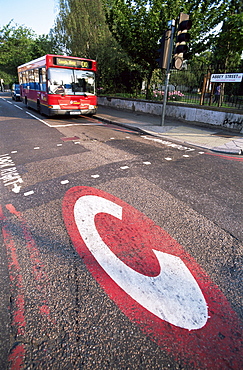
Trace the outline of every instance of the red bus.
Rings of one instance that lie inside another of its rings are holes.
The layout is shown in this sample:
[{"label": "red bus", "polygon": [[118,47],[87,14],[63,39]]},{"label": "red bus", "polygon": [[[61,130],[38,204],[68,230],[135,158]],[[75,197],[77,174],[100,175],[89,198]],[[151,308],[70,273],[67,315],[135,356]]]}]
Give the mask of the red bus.
[{"label": "red bus", "polygon": [[88,59],[67,56],[53,55],[49,54],[29,62],[18,67],[18,73],[22,100],[27,106],[35,109],[41,113],[49,116],[58,115],[92,115],[96,113],[97,107],[97,100],[95,83],[97,67],[96,61]]}]

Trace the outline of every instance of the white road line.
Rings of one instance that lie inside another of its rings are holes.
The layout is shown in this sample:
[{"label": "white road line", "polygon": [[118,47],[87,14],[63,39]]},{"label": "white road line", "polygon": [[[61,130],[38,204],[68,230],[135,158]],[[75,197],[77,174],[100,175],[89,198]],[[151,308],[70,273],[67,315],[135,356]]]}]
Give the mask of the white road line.
[{"label": "white road line", "polygon": [[15,107],[21,110],[22,110],[24,109],[19,106],[15,104],[14,105]]},{"label": "white road line", "polygon": [[157,138],[144,136],[140,136],[143,138],[147,140],[149,140],[160,143],[169,147],[171,147],[179,150],[194,151],[195,151],[195,149],[186,147],[186,146],[170,142],[170,141],[165,140]]},{"label": "white road line", "polygon": [[28,196],[34,194],[34,191],[32,190],[27,192],[26,193],[25,191],[24,196]]},{"label": "white road line", "polygon": [[54,127],[52,126],[45,121],[28,112],[26,110],[26,114],[27,114],[34,118],[43,123],[49,127]]},{"label": "white road line", "polygon": [[121,166],[120,169],[128,169],[130,167],[128,166]]},{"label": "white road line", "polygon": [[40,147],[34,147],[34,150],[36,150],[40,149]]},{"label": "white road line", "polygon": [[10,152],[13,154],[17,153],[17,151],[15,150]]},{"label": "white road line", "polygon": [[[28,112],[26,112],[26,113],[47,125],[47,126],[52,127],[57,127],[59,126],[52,126],[50,125],[46,122],[40,119],[32,114]],[[34,194],[34,191],[32,190],[27,192],[26,193],[25,191],[24,196],[28,196]],[[69,180],[62,180],[60,183],[63,185],[68,184],[69,182]],[[129,166],[122,166],[119,168],[124,170],[129,168]],[[91,175],[92,178],[98,178],[101,176],[97,174],[94,175]],[[148,161],[144,161],[143,164],[148,165],[149,165],[152,163]],[[173,159],[170,157],[166,157],[165,160],[170,161]],[[189,158],[189,155],[184,154],[183,157]],[[16,149],[10,152],[13,153],[17,153]],[[35,150],[40,149],[40,147],[34,147]],[[58,143],[57,146],[61,146],[64,144]],[[204,152],[197,152],[200,154],[204,154]],[[79,144],[81,142],[75,142],[75,144]],[[64,125],[66,126],[71,126],[69,125]],[[63,125],[61,126],[58,127],[63,127]],[[109,139],[113,139],[115,138],[111,138]],[[6,99],[1,98],[4,100]],[[20,108],[17,106],[16,106],[16,107]]]},{"label": "white road line", "polygon": [[13,105],[13,103],[9,101],[6,102],[10,104]]},{"label": "white road line", "polygon": [[71,124],[55,125],[49,125],[50,127],[55,128],[65,127],[74,126],[103,126],[103,124],[87,123],[73,123],[75,124]]}]

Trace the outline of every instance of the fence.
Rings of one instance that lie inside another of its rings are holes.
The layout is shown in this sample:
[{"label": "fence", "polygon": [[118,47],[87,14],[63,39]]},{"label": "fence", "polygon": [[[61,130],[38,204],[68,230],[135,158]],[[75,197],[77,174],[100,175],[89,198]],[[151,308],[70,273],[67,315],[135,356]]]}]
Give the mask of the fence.
[{"label": "fence", "polygon": [[[243,110],[243,81],[234,83],[228,82],[221,84],[220,96],[215,95],[217,84],[210,81],[211,74],[222,73],[222,68],[218,67],[219,68],[211,67],[194,69],[189,66],[182,70],[172,70],[171,73],[168,97],[168,101],[174,101],[193,104],[231,108]],[[152,97],[153,100],[161,100],[164,93],[162,84],[153,84]],[[237,70],[230,73],[238,73],[243,72],[243,71]],[[224,71],[223,73],[228,73]]]}]

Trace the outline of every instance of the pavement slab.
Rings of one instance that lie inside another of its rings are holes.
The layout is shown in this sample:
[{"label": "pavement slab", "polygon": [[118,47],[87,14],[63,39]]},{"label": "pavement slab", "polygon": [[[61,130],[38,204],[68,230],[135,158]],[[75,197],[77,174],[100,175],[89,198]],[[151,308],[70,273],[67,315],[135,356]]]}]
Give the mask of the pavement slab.
[{"label": "pavement slab", "polygon": [[165,117],[165,122],[164,126],[161,126],[161,117],[149,114],[130,111],[126,111],[103,106],[99,106],[96,117],[102,121],[119,125],[138,130],[145,133],[185,144],[194,145],[205,149],[228,154],[234,154],[243,155],[243,135],[239,133],[231,132],[222,129],[218,127],[212,128],[210,127],[200,126],[196,123],[186,121],[171,117]]}]

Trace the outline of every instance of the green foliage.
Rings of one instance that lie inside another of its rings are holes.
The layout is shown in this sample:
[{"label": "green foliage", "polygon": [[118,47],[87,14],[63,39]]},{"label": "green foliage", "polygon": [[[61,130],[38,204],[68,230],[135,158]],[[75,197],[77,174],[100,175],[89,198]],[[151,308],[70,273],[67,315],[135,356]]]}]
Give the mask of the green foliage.
[{"label": "green foliage", "polygon": [[215,63],[222,64],[225,66],[225,70],[234,68],[236,66],[240,65],[240,61],[243,48],[243,13],[238,14],[234,13],[229,15],[225,20],[222,27],[221,31],[218,36],[215,43],[213,48],[213,52],[212,61]]},{"label": "green foliage", "polygon": [[147,72],[147,92],[148,92],[153,70],[157,68],[158,46],[157,42],[161,38],[163,31],[167,29],[167,21],[178,18],[180,11],[189,14],[193,22],[193,26],[191,31],[192,41],[191,45],[193,53],[200,51],[201,52],[207,49],[208,32],[223,20],[227,7],[228,1],[223,2],[220,0],[159,0],[103,0],[105,5],[107,22],[110,30],[118,42],[131,58]]},{"label": "green foliage", "polygon": [[[147,97],[150,90],[150,81],[154,71],[157,67],[157,56],[158,42],[167,26],[167,22],[172,19],[177,20],[180,12],[188,13],[193,23],[191,34],[190,52],[192,64],[198,65],[202,62],[208,64],[220,61],[231,66],[239,62],[240,51],[242,44],[242,9],[241,0],[122,0],[59,0],[59,14],[56,21],[55,34],[59,44],[67,54],[98,59],[100,86],[110,91],[124,90],[137,90],[143,79],[147,80]],[[195,85],[201,79],[199,70],[197,74],[195,71],[191,86]],[[218,35],[211,31],[221,23],[223,22],[222,32]],[[230,42],[226,39],[230,35]]]},{"label": "green foliage", "polygon": [[11,25],[11,22],[0,30],[0,73],[6,84],[17,78],[16,71],[17,73],[17,66],[23,63],[28,61],[28,57],[30,53],[31,46],[34,35],[32,31],[22,26],[18,27],[18,28]]},{"label": "green foliage", "polygon": [[57,51],[53,37],[44,35],[37,37],[32,30],[27,28],[23,26],[14,25],[10,22],[0,30],[0,76],[7,84],[18,81],[17,74],[17,66],[18,66],[48,53],[52,53]]},{"label": "green foliage", "polygon": [[113,38],[110,37],[104,40],[99,51],[98,68],[99,86],[103,88],[102,93],[108,93],[127,92],[132,93],[138,89],[141,85],[143,76],[143,71],[136,64],[132,63],[130,59],[127,55]]},{"label": "green foliage", "polygon": [[132,91],[137,89],[137,87],[142,82],[143,71],[127,54],[110,33],[109,29],[106,23],[105,13],[102,0],[59,0],[59,14],[57,18],[54,30],[56,38],[63,51],[70,55],[89,58],[97,60],[98,64],[98,82],[102,92]]},{"label": "green foliage", "polygon": [[110,36],[108,28],[105,21],[105,17],[103,9],[103,5],[101,0],[59,0],[59,14],[56,20],[55,29],[55,33],[59,43],[65,52],[72,55],[94,59],[97,59],[97,52],[99,55],[99,45],[104,42],[105,39]]}]

